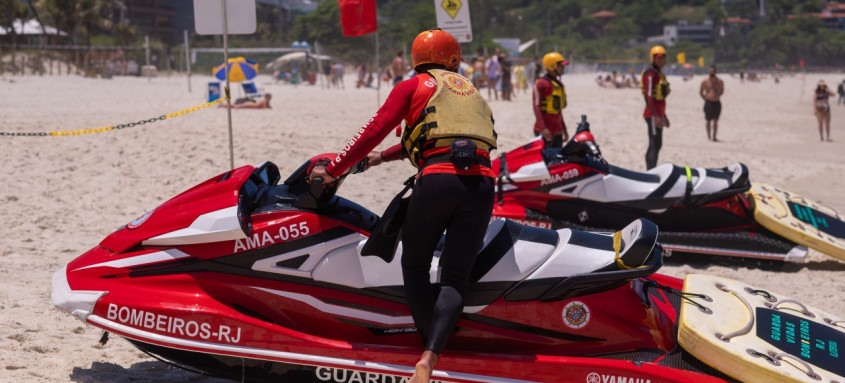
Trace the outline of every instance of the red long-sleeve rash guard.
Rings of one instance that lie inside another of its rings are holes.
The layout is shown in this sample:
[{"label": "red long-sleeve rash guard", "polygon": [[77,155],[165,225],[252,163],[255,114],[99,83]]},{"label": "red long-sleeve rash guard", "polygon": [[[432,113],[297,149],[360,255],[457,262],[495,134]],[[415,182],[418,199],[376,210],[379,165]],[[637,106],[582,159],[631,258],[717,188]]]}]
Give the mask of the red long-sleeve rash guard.
[{"label": "red long-sleeve rash guard", "polygon": [[[418,106],[418,111],[410,110],[417,105],[412,105],[412,97],[417,88],[421,79],[429,79],[430,75],[418,75],[396,85],[391,92],[382,106],[376,113],[358,132],[331,163],[327,166],[326,171],[333,177],[343,174],[352,166],[362,160],[385,139],[388,134],[398,125],[402,122],[405,113],[411,111],[417,116],[424,105]],[[386,161],[395,160],[401,158],[401,144],[397,144],[381,153]]]},{"label": "red long-sleeve rash guard", "polygon": [[[432,76],[424,72],[395,86],[383,105],[376,113],[358,132],[331,163],[327,166],[326,171],[333,177],[343,174],[352,166],[362,160],[377,146],[381,143],[392,130],[404,120],[414,122],[418,120],[420,115],[437,88]],[[450,163],[441,163],[426,167],[422,174],[445,173],[465,175],[482,175],[490,177],[496,176],[490,168],[478,165],[474,165],[467,169],[457,169]],[[383,151],[382,156],[386,162],[402,159],[403,145],[399,143]],[[425,157],[448,153],[448,147],[428,149],[425,153]],[[478,150],[477,155],[488,159],[489,152]]]},{"label": "red long-sleeve rash guard", "polygon": [[643,73],[641,82],[642,84],[646,105],[642,116],[647,119],[657,116],[661,117],[665,116],[666,104],[666,100],[656,100],[654,97],[656,91],[655,89],[660,83],[660,69],[652,66],[653,70],[647,70]]},{"label": "red long-sleeve rash guard", "polygon": [[551,114],[543,112],[541,106],[541,102],[552,94],[553,90],[551,80],[546,77],[543,77],[536,80],[534,85],[533,102],[533,108],[535,119],[534,132],[540,133],[544,127],[548,129],[551,134],[556,135],[562,135],[565,128],[565,124],[562,118],[562,114]]}]

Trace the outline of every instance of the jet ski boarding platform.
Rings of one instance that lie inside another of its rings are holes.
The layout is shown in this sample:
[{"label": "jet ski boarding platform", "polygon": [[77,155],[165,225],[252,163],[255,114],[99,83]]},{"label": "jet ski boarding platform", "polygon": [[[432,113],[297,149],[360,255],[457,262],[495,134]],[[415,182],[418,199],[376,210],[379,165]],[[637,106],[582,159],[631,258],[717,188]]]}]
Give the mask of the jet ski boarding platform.
[{"label": "jet ski boarding platform", "polygon": [[845,382],[845,359],[842,354],[845,343],[845,319],[806,305],[798,301],[751,286],[738,281],[707,275],[690,274],[685,278],[683,290],[690,298],[682,304],[678,334],[679,342],[683,348],[698,359],[740,381],[776,383],[785,382]]},{"label": "jet ski boarding platform", "polygon": [[754,199],[754,219],[769,230],[799,244],[812,248],[841,260],[845,261],[845,218],[834,209],[777,187],[765,184],[754,183],[749,193]]}]

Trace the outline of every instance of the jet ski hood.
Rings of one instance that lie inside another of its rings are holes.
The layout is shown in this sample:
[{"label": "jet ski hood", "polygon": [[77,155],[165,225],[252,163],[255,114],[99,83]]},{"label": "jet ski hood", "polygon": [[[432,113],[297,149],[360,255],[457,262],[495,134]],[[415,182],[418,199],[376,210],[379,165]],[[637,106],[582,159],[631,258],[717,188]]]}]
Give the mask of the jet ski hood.
[{"label": "jet ski hood", "polygon": [[115,253],[123,252],[137,245],[166,245],[206,242],[210,242],[209,237],[220,240],[229,240],[246,237],[245,227],[238,218],[238,204],[239,191],[254,170],[255,166],[244,166],[216,176],[178,195],[123,226],[105,238],[99,245]]}]

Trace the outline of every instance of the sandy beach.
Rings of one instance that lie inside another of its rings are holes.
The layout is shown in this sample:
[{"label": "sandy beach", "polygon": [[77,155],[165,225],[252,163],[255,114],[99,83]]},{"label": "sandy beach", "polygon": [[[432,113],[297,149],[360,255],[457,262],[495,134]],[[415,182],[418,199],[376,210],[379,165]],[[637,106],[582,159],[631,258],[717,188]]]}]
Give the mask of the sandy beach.
[{"label": "sandy beach", "polygon": [[[114,335],[106,345],[98,344],[102,331],[55,309],[49,300],[53,272],[97,243],[114,230],[185,189],[229,169],[229,143],[225,109],[213,107],[170,119],[105,133],[66,137],[0,137],[0,284],[0,381],[7,382],[218,382],[157,362]],[[738,77],[722,75],[726,86],[718,143],[708,142],[698,89],[702,76],[684,82],[680,77],[669,77],[673,89],[667,105],[672,127],[665,132],[660,162],[719,168],[738,161],[749,166],[752,181],[770,183],[845,211],[845,106],[832,105],[832,143],[820,142],[811,102],[812,92],[819,78],[835,86],[845,74],[787,76],[780,81],[740,82]],[[61,76],[48,77],[0,75],[0,132],[44,132],[101,127],[150,119],[203,103],[209,76],[193,76],[191,93],[185,76],[147,78],[119,77],[108,80]],[[352,75],[347,75],[346,90],[283,84],[261,75],[257,81],[261,91],[274,94],[272,110],[233,110],[235,166],[274,161],[285,177],[313,154],[338,151],[379,106],[375,89],[354,89]],[[565,75],[569,104],[563,113],[571,133],[584,113],[608,162],[634,170],[645,170],[646,128],[642,117],[643,101],[638,89],[602,89],[593,81],[597,74]],[[674,260],[661,271],[680,278],[689,273],[713,274],[741,280],[785,295],[845,317],[845,263],[812,250],[805,263],[785,265],[779,269],[714,263],[683,264]],[[408,163],[390,163],[347,178],[339,194],[380,213],[413,169]],[[518,92],[514,101],[491,101],[501,150],[509,150],[532,139],[531,93]],[[389,137],[381,147],[397,142],[397,137]],[[381,102],[389,90],[380,90]]]}]

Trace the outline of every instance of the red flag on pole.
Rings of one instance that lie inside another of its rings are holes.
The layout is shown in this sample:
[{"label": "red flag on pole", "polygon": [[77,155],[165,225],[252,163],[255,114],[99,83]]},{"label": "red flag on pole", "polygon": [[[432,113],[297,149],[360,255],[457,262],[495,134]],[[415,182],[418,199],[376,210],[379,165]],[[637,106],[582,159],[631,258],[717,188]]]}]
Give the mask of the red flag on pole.
[{"label": "red flag on pole", "polygon": [[347,37],[360,36],[377,31],[376,10],[376,0],[338,0],[341,16],[342,34]]}]

